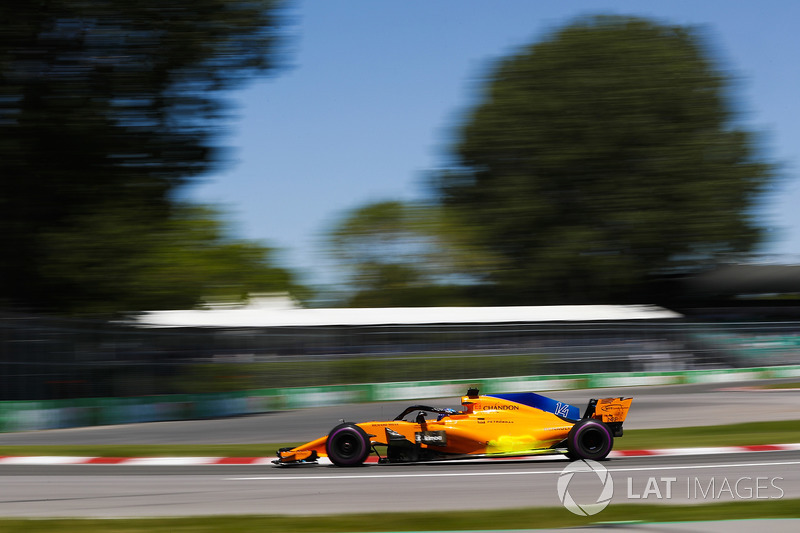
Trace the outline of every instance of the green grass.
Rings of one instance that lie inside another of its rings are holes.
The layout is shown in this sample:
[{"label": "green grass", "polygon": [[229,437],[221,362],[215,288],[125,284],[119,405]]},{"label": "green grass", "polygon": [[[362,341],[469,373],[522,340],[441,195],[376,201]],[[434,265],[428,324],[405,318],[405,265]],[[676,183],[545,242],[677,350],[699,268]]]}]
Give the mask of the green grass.
[{"label": "green grass", "polygon": [[[615,440],[614,449],[622,450],[684,447],[727,446],[792,443],[800,442],[800,421],[760,422],[729,425],[663,429],[625,430],[624,436]],[[78,445],[0,446],[0,456],[31,455],[128,457],[190,456],[213,457],[262,457],[275,455],[277,448],[295,446],[301,443],[265,443],[261,444],[230,444],[208,445],[194,444],[134,445]]]},{"label": "green grass", "polygon": [[661,505],[613,504],[594,517],[579,517],[562,508],[536,508],[509,510],[464,511],[449,509],[445,512],[407,512],[360,514],[312,517],[280,516],[226,516],[175,518],[119,519],[38,519],[34,520],[0,519],[0,531],[40,533],[58,532],[105,533],[212,532],[223,531],[227,533],[262,531],[293,533],[321,532],[452,531],[573,527],[634,521],[661,522],[762,519],[767,518],[800,518],[800,500],[781,500],[741,501],[702,505]]},{"label": "green grass", "polygon": [[735,446],[790,443],[800,442],[800,421],[767,421],[725,425],[661,429],[633,430],[625,429],[623,438],[615,439],[614,448],[620,450],[687,447],[722,446]]},{"label": "green grass", "polygon": [[788,383],[781,383],[761,385],[756,388],[763,389],[800,389],[800,382],[792,382]]}]

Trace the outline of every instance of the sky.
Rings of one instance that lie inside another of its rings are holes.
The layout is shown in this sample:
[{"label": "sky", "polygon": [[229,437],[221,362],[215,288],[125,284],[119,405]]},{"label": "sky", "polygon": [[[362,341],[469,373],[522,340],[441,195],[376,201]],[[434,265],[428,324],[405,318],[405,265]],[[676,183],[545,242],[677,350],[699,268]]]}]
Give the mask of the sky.
[{"label": "sky", "polygon": [[231,164],[187,191],[191,199],[223,206],[237,236],[278,248],[281,264],[303,274],[305,282],[324,283],[331,278],[322,250],[322,237],[346,211],[373,201],[420,199],[425,193],[425,176],[443,164],[461,117],[477,102],[478,91],[492,61],[511,54],[582,16],[598,14],[632,15],[649,18],[661,23],[697,26],[704,30],[720,67],[737,80],[735,96],[745,127],[762,133],[766,157],[781,164],[782,181],[762,208],[772,241],[762,250],[782,261],[800,262],[800,102],[799,32],[800,2],[769,0],[741,2],[727,0],[615,1],[477,0],[293,0],[287,11],[285,67],[270,77],[254,80],[232,96],[237,110],[220,142],[230,149]]}]

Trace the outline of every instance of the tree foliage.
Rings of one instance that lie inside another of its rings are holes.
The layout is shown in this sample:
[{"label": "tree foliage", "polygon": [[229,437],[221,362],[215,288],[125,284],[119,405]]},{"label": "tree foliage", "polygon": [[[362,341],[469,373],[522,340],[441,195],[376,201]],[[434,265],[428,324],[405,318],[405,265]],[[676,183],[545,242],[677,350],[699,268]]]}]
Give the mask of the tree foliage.
[{"label": "tree foliage", "polygon": [[275,251],[258,243],[234,238],[226,226],[222,213],[210,206],[175,205],[167,222],[144,222],[129,211],[111,209],[107,212],[87,216],[63,231],[54,231],[43,236],[43,241],[53,252],[51,260],[42,269],[44,275],[55,285],[65,287],[76,286],[63,294],[81,293],[81,298],[77,301],[53,299],[59,309],[72,313],[89,313],[103,315],[124,311],[191,308],[202,304],[244,300],[254,294],[303,291],[294,281],[289,271],[276,266]]},{"label": "tree foliage", "polygon": [[655,280],[664,275],[689,271],[704,262],[751,250],[761,237],[753,209],[773,175],[773,166],[760,159],[752,133],[737,125],[730,79],[711,57],[700,33],[688,28],[663,25],[636,18],[598,17],[581,20],[497,63],[486,82],[485,91],[459,131],[453,152],[455,165],[437,178],[436,187],[446,208],[461,213],[470,223],[463,230],[501,262],[496,268],[484,272],[483,280],[492,285],[489,301],[526,304],[640,301],[655,299]]},{"label": "tree foliage", "polygon": [[386,201],[364,205],[347,213],[328,235],[328,244],[333,256],[345,272],[345,305],[356,307],[407,307],[453,305],[468,305],[472,301],[469,292],[473,280],[470,273],[487,268],[487,259],[484,255],[475,253],[470,244],[461,240],[460,224],[446,216],[442,210],[432,205]]},{"label": "tree foliage", "polygon": [[[274,69],[279,35],[279,1],[273,0],[42,0],[34,2],[4,2],[0,10],[3,25],[0,31],[0,217],[2,257],[0,261],[0,303],[49,310],[73,309],[103,301],[105,308],[127,305],[143,287],[130,281],[140,277],[139,266],[154,259],[149,246],[160,234],[171,235],[174,222],[173,201],[177,189],[220,162],[215,137],[227,113],[223,94],[250,76]],[[92,261],[103,264],[110,278],[103,280],[88,275],[99,269],[76,267]]]}]

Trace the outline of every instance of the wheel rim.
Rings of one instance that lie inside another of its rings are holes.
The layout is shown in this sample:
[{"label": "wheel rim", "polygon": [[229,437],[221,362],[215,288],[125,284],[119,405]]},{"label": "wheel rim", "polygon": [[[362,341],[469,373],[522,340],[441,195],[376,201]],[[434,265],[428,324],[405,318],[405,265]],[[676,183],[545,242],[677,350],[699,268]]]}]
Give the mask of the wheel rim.
[{"label": "wheel rim", "polygon": [[604,445],[604,441],[602,432],[594,428],[584,431],[581,440],[584,449],[590,452],[596,452],[602,449]]},{"label": "wheel rim", "polygon": [[360,450],[359,442],[355,435],[349,434],[344,434],[339,437],[334,444],[334,449],[339,456],[345,459],[349,459],[357,455]]}]

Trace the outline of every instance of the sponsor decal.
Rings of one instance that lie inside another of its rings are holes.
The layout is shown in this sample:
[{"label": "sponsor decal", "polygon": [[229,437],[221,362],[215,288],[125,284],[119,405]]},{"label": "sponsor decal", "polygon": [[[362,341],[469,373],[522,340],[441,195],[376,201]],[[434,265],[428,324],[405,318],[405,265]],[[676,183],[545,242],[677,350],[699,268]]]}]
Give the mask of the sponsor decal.
[{"label": "sponsor decal", "polygon": [[415,442],[418,444],[424,444],[436,446],[446,446],[447,442],[446,431],[424,431],[424,432],[415,432]]},{"label": "sponsor decal", "polygon": [[519,405],[492,404],[488,404],[481,407],[481,409],[485,411],[488,410],[496,410],[515,411],[519,411]]},{"label": "sponsor decal", "polygon": [[603,420],[605,422],[614,422],[623,420],[624,408],[622,403],[618,401],[614,401],[600,400],[598,404],[599,410],[602,414]]}]

